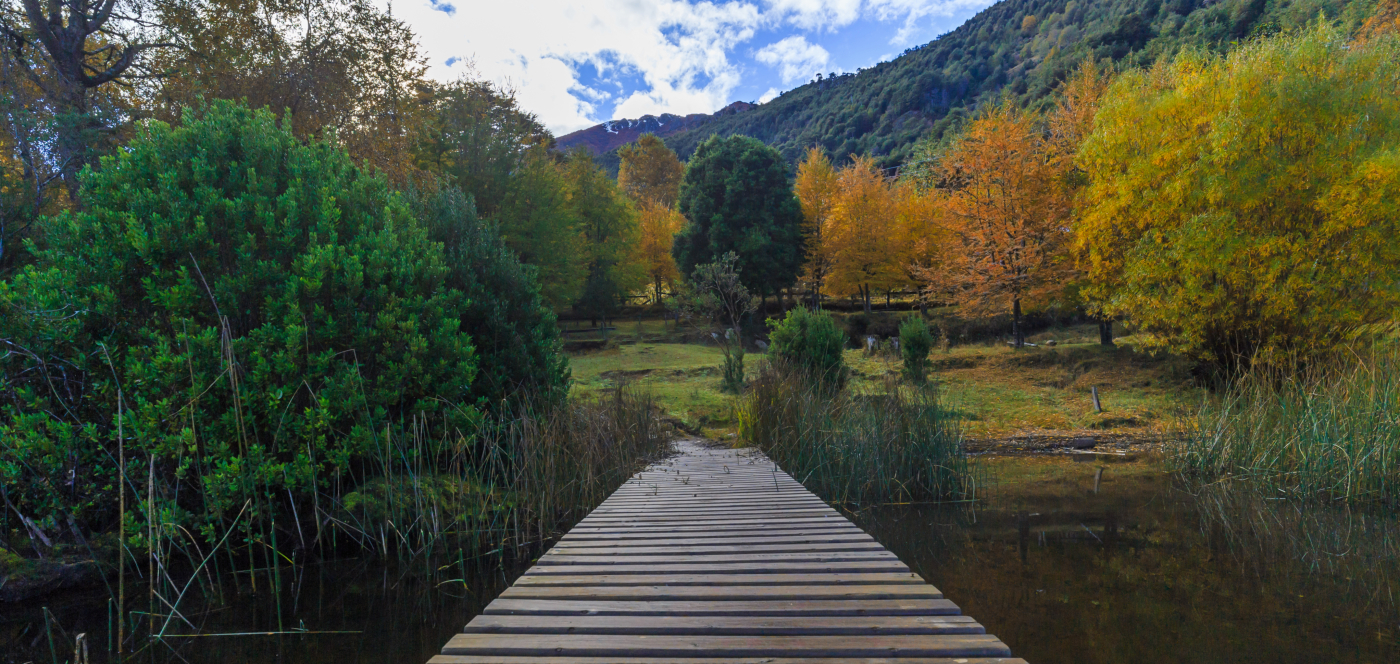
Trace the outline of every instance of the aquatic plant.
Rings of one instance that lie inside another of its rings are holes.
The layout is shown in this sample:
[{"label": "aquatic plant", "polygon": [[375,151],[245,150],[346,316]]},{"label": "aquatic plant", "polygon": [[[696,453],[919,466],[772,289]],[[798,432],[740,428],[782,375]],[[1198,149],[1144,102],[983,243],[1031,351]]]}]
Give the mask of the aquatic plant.
[{"label": "aquatic plant", "polygon": [[888,382],[883,393],[857,394],[848,391],[833,392],[780,362],[765,369],[738,407],[740,437],[762,450],[784,470],[827,501],[837,503],[871,503],[960,498],[973,494],[976,486],[961,447],[963,432],[954,417],[942,406],[938,392]]},{"label": "aquatic plant", "polygon": [[1206,396],[1178,439],[1167,447],[1168,459],[1177,471],[1198,479],[1232,478],[1253,481],[1283,496],[1360,502],[1375,501],[1394,503],[1400,491],[1400,357],[1393,353],[1366,351],[1315,363],[1297,372],[1284,373],[1282,369],[1257,367],[1230,381],[1216,393]]}]

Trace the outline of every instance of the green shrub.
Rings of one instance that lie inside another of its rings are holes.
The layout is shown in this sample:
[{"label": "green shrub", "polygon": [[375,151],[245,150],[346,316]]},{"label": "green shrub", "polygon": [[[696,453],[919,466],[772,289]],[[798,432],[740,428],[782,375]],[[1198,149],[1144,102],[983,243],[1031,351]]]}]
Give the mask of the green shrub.
[{"label": "green shrub", "polygon": [[788,366],[799,368],[810,377],[829,387],[838,389],[844,385],[848,372],[844,364],[843,348],[846,337],[829,314],[812,311],[804,307],[793,308],[780,322],[769,318],[770,338],[773,355]]},{"label": "green shrub", "polygon": [[899,337],[905,377],[916,384],[926,383],[929,364],[928,357],[934,343],[934,338],[922,316],[916,314],[908,317],[899,327]]},{"label": "green shrub", "polygon": [[556,401],[565,397],[570,374],[555,316],[542,295],[535,266],[522,264],[500,236],[493,222],[479,218],[472,198],[453,186],[435,190],[414,192],[411,198],[415,211],[427,228],[432,239],[443,244],[449,269],[447,285],[465,295],[465,301],[456,311],[464,330],[469,332],[477,353],[478,372],[470,393],[479,404],[497,410],[502,401],[517,401],[524,396],[534,400]]},{"label": "green shrub", "polygon": [[[271,114],[220,101],[201,113],[188,112],[179,126],[148,122],[131,143],[84,177],[82,209],[53,219],[38,260],[0,286],[0,481],[30,514],[53,521],[74,514],[89,527],[109,526],[117,513],[118,399],[126,458],[157,478],[156,508],[171,514],[230,518],[250,496],[300,496],[327,482],[353,482],[366,452],[380,449],[387,424],[427,416],[451,429],[470,425],[476,416],[468,406],[478,370],[471,335],[460,325],[466,297],[451,287],[453,268],[408,205],[379,175],[363,171],[332,141],[301,142]],[[278,508],[263,500],[249,508],[255,517]]]}]

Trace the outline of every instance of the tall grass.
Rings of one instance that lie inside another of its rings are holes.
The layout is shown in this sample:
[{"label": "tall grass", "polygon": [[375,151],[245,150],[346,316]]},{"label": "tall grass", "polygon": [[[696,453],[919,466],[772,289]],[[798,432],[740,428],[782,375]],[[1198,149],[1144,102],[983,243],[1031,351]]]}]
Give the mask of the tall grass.
[{"label": "tall grass", "polygon": [[222,604],[230,578],[237,587],[270,594],[276,632],[298,633],[291,618],[296,594],[292,588],[299,562],[368,553],[399,569],[416,567],[432,584],[466,586],[490,564],[547,539],[583,517],[643,465],[668,453],[670,446],[651,395],[624,386],[595,398],[536,407],[522,406],[515,412],[480,417],[472,430],[436,428],[426,416],[381,431],[381,446],[365,452],[349,471],[318,482],[314,495],[252,491],[240,509],[221,520],[219,530],[187,528],[190,518],[177,512],[163,496],[179,488],[161,485],[158,474],[128,465],[129,482],[141,489],[132,514],[143,536],[140,549],[132,547],[118,577],[138,581],[139,590],[112,594],[120,629],[118,653],[166,644],[167,635],[198,630],[191,612]]},{"label": "tall grass", "polygon": [[1315,364],[1297,373],[1284,373],[1275,369],[1257,368],[1238,377],[1215,394],[1207,396],[1175,444],[1168,445],[1168,458],[1177,470],[1197,479],[1233,478],[1252,481],[1282,496],[1345,501],[1394,503],[1400,495],[1400,355],[1369,353]]},{"label": "tall grass", "polygon": [[806,380],[801,372],[770,367],[754,382],[739,408],[740,437],[754,445],[796,479],[829,502],[863,504],[964,498],[975,493],[975,483],[961,445],[963,434],[958,424],[941,405],[938,394],[933,388],[916,388],[889,381],[883,394],[855,394]]}]

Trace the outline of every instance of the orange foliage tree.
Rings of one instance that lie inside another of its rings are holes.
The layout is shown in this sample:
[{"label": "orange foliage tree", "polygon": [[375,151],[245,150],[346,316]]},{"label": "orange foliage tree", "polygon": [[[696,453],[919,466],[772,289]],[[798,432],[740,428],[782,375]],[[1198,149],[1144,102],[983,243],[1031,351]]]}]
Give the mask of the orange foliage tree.
[{"label": "orange foliage tree", "polygon": [[827,280],[833,293],[839,295],[857,294],[862,300],[865,311],[870,312],[872,290],[877,289],[889,292],[907,285],[905,251],[897,225],[897,205],[889,184],[870,157],[856,157],[851,164],[837,172],[837,193],[822,240],[824,254],[829,258]]},{"label": "orange foliage tree", "polygon": [[[1025,343],[1021,320],[1023,302],[1059,289],[1074,273],[1067,253],[1071,207],[1070,191],[1063,185],[1064,155],[1039,127],[1037,117],[1004,101],[984,111],[938,164],[941,214],[952,239],[951,261],[946,272],[947,284],[955,300],[969,313],[986,313],[1011,309],[1014,344],[1019,348]],[[938,275],[929,270],[915,270],[927,282]]]}]

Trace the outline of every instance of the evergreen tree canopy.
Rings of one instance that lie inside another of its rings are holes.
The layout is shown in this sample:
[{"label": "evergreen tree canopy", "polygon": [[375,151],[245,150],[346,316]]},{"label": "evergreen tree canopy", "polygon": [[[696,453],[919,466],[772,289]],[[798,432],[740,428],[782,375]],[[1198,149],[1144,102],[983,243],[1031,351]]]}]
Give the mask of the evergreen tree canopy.
[{"label": "evergreen tree canopy", "polygon": [[794,284],[802,261],[803,243],[801,207],[790,186],[788,170],[780,154],[758,140],[744,136],[711,137],[700,145],[688,165],[681,187],[679,207],[690,223],[674,240],[673,253],[681,273],[689,274],[699,265],[713,262],[729,251],[736,253],[745,286],[760,293],[771,293]]},{"label": "evergreen tree canopy", "polygon": [[[433,412],[450,426],[469,424],[470,411],[449,407],[468,401],[477,373],[477,356],[457,315],[466,305],[442,250],[383,176],[364,172],[333,141],[302,141],[267,112],[219,101],[175,127],[155,121],[83,181],[83,211],[54,218],[36,262],[0,285],[0,338],[25,352],[0,354],[0,436],[18,456],[0,468],[0,480],[32,505],[66,503],[109,519],[115,511],[115,434],[119,399],[128,453],[161,457],[160,472],[202,480],[215,510],[237,508],[250,467],[261,467],[263,490],[305,490],[319,478],[348,470],[360,455],[377,447],[382,425]],[[57,499],[58,479],[69,475],[74,496]]]},{"label": "evergreen tree canopy", "polygon": [[419,217],[426,226],[432,239],[443,244],[450,271],[446,286],[461,292],[467,299],[457,311],[463,329],[470,333],[477,352],[478,374],[470,393],[488,407],[510,399],[529,397],[551,400],[564,397],[570,375],[554,313],[547,305],[536,277],[538,268],[523,264],[501,238],[494,223],[477,216],[473,199],[453,186],[433,191],[416,193],[413,201]]}]

